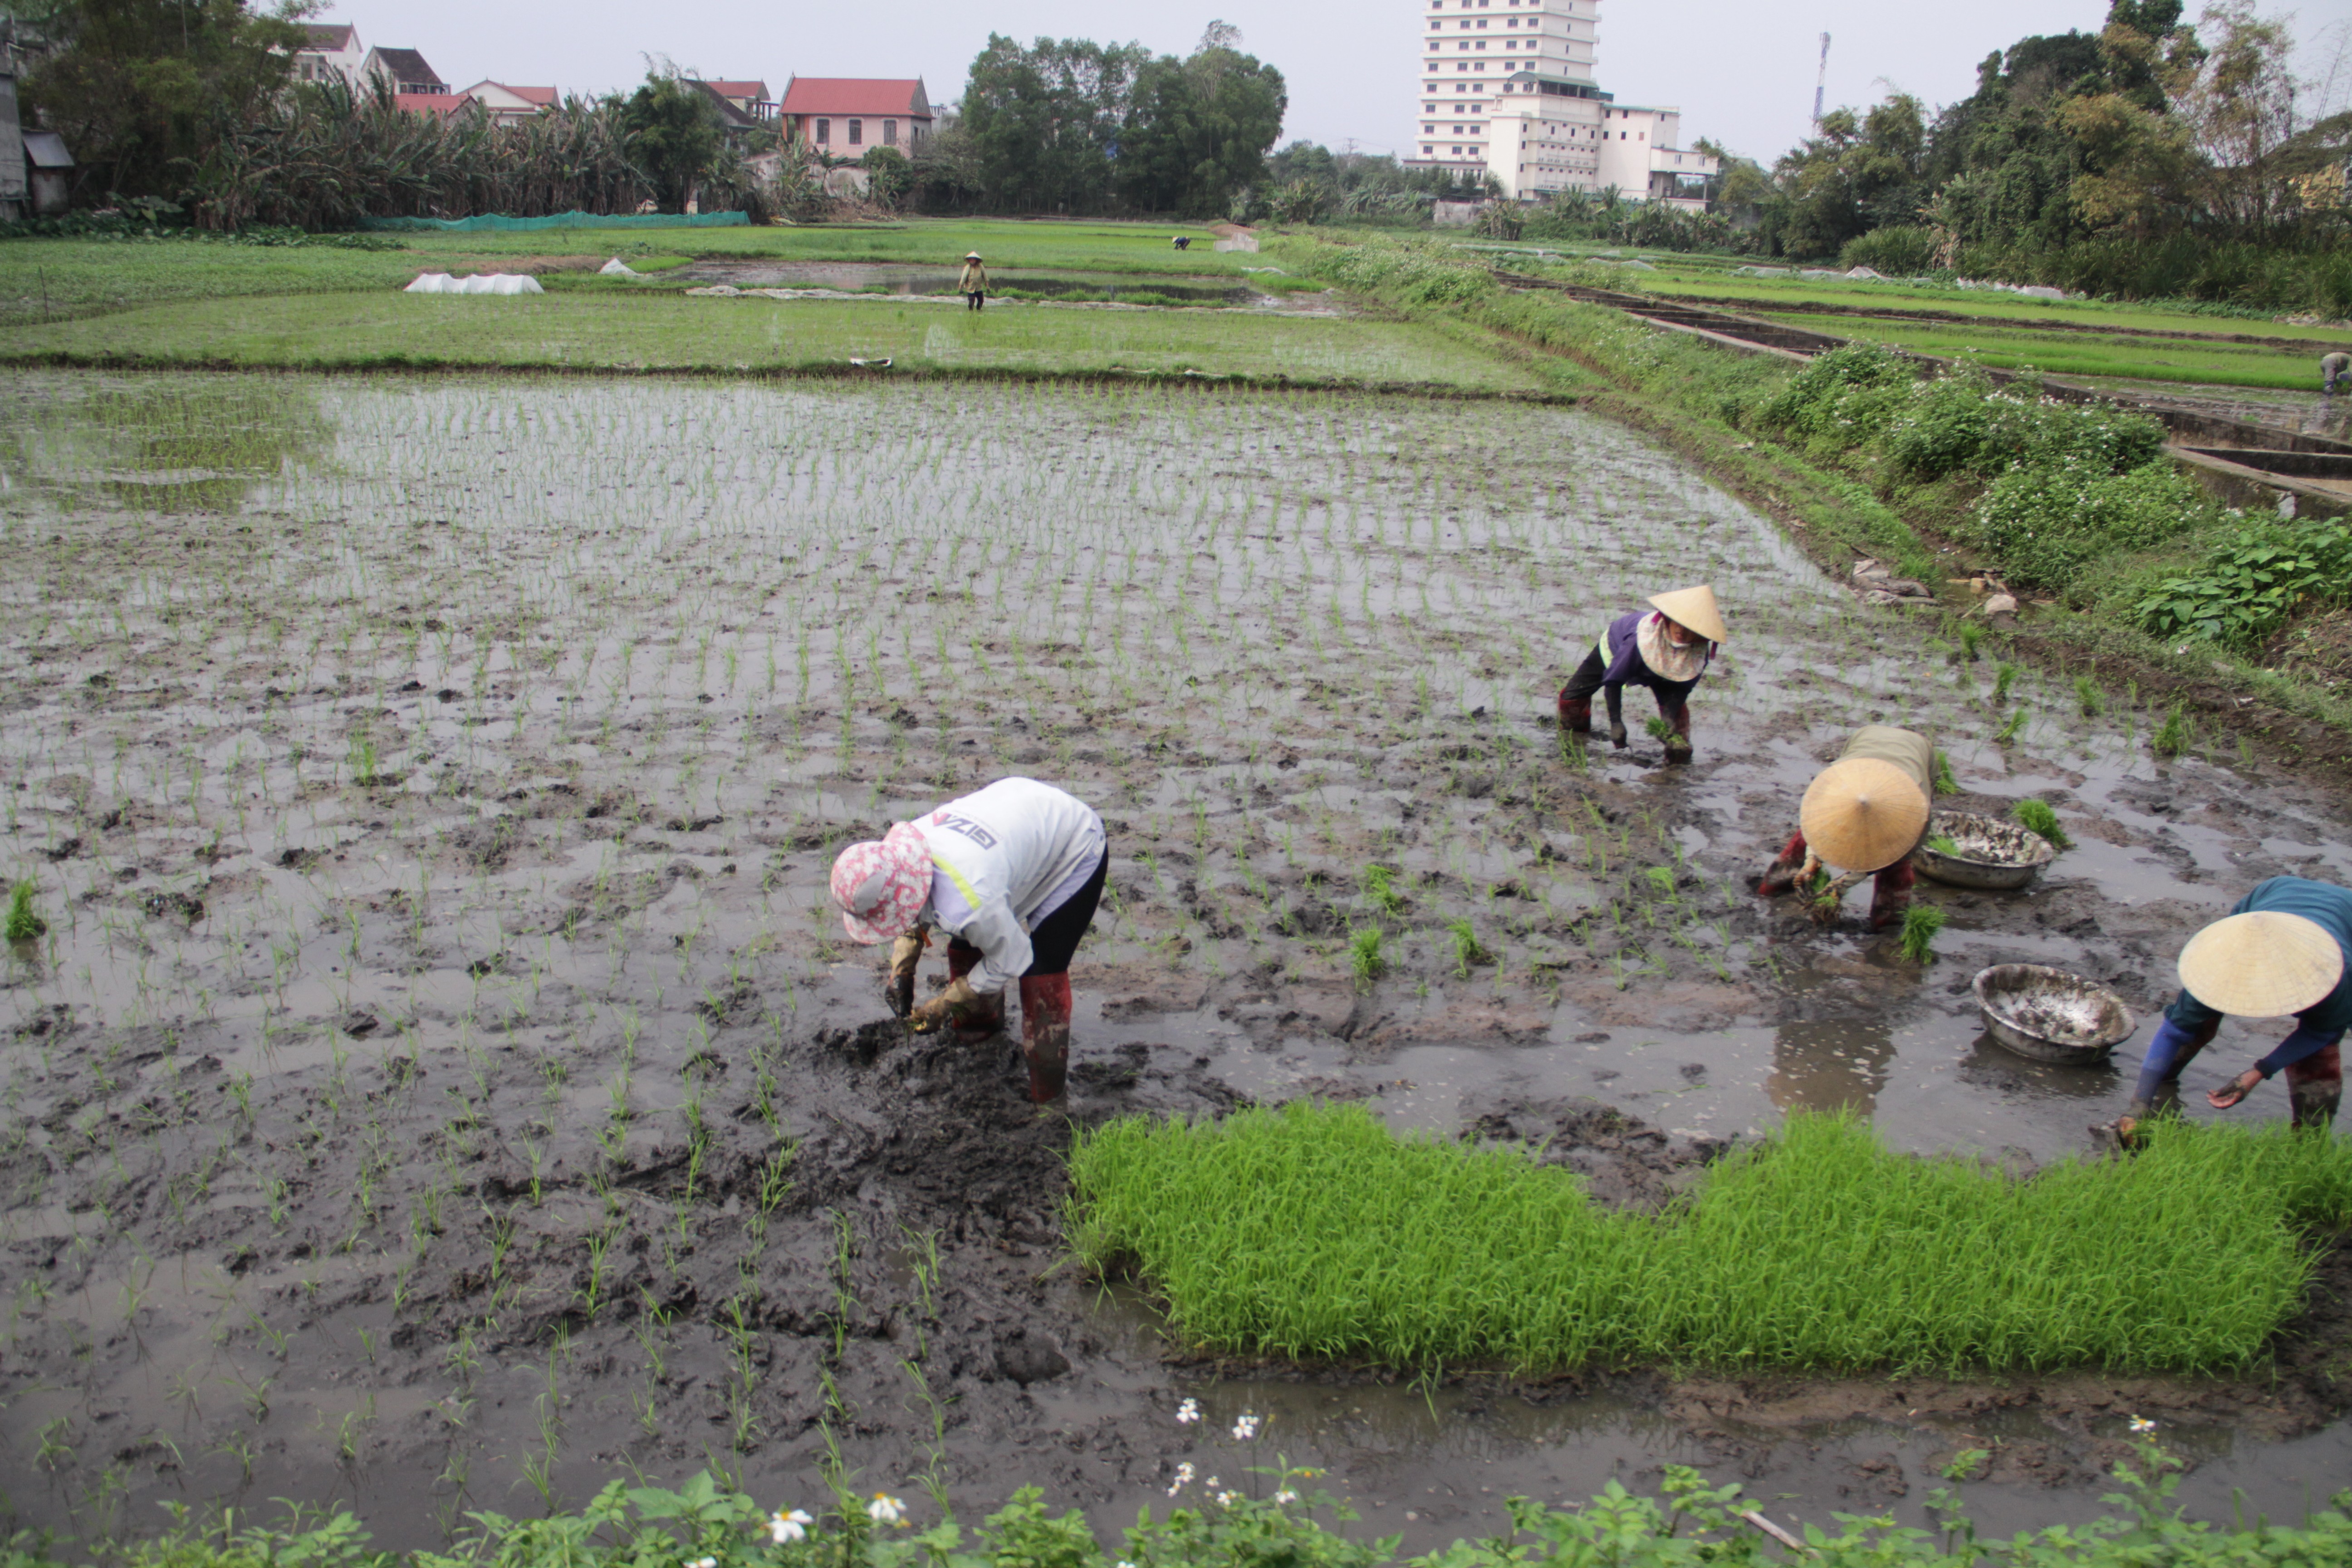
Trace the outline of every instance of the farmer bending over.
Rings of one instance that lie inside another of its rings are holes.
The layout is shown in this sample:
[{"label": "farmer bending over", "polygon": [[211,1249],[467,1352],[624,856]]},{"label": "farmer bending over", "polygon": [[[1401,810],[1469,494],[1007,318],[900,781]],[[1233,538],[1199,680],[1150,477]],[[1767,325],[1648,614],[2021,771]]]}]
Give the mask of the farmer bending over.
[{"label": "farmer bending over", "polygon": [[989,280],[979,252],[968,253],[959,279],[958,289],[967,297],[969,310],[977,310],[984,309],[984,298],[989,287]]},{"label": "farmer bending over", "polygon": [[[1107,836],[1096,810],[1068,794],[1032,779],[1005,778],[909,822],[894,825],[882,841],[852,844],[833,866],[829,889],[851,939],[866,945],[891,941],[888,996],[893,1008],[923,1033],[950,1022],[966,1038],[982,1039],[1003,1027],[1003,986],[1019,979],[1024,1050],[1030,1070],[1032,1100],[1042,1105],[1061,1096],[1066,1082],[1072,1002],[1067,969],[1093,918],[1108,872]],[[933,923],[949,931],[947,988],[920,1006],[912,1006],[913,982]]]},{"label": "farmer bending over", "polygon": [[1622,713],[1622,688],[1629,683],[1650,686],[1671,731],[1664,742],[1668,762],[1687,763],[1693,755],[1687,698],[1705,673],[1717,647],[1728,637],[1710,586],[1700,585],[1650,597],[1651,610],[1631,612],[1613,620],[1558,695],[1558,711],[1563,731],[1589,733],[1591,721],[1591,697],[1596,690],[1605,692],[1612,746],[1622,750],[1628,739]]},{"label": "farmer bending over", "polygon": [[1889,726],[1867,726],[1855,732],[1836,761],[1814,778],[1801,801],[1800,826],[1760,879],[1757,891],[1769,897],[1809,886],[1824,863],[1846,869],[1811,902],[1811,917],[1824,923],[1836,918],[1843,893],[1864,875],[1875,874],[1870,924],[1874,931],[1899,922],[1911,901],[1915,876],[1909,857],[1925,834],[1931,810],[1934,746],[1927,735]]},{"label": "farmer bending over", "polygon": [[2352,1022],[2352,978],[2347,975],[2346,955],[2352,952],[2352,891],[2329,883],[2283,876],[2258,884],[2225,918],[2201,930],[2183,947],[2177,963],[2181,989],[2150,1043],[2127,1114],[2105,1129],[2129,1142],[2137,1122],[2177,1096],[2181,1070],[2214,1038],[2221,1016],[2296,1018],[2297,1026],[2275,1049],[2206,1098],[2217,1110],[2233,1108],[2263,1081],[2284,1069],[2293,1126],[2325,1131],[2332,1126],[2342,1095],[2341,1038]]},{"label": "farmer bending over", "polygon": [[2320,364],[2324,395],[2333,395],[2339,382],[2352,383],[2352,354],[2336,351],[2324,356]]}]

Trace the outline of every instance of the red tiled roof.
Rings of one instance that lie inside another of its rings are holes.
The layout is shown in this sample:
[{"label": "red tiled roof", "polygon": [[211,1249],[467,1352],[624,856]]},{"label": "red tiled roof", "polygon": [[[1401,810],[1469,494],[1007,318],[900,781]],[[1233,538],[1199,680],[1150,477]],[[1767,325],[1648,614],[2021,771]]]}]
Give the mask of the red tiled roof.
[{"label": "red tiled roof", "polygon": [[467,106],[473,100],[461,95],[442,93],[396,93],[394,99],[396,108],[404,111],[437,114],[446,117]]},{"label": "red tiled roof", "polygon": [[466,90],[470,94],[484,86],[497,87],[516,97],[542,108],[551,108],[558,102],[559,93],[555,87],[520,86],[490,80],[486,81]]},{"label": "red tiled roof", "polygon": [[769,96],[767,85],[762,80],[745,80],[740,81],[712,80],[706,83],[721,96],[731,99],[747,99],[765,101]]},{"label": "red tiled roof", "polygon": [[920,79],[822,79],[795,77],[790,83],[780,110],[782,115],[887,115],[927,117],[930,111]]}]

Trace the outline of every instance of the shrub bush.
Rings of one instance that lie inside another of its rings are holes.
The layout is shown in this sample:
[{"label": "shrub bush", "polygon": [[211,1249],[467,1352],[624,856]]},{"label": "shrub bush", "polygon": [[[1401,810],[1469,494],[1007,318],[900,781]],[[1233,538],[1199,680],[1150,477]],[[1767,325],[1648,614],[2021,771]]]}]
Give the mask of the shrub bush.
[{"label": "shrub bush", "polygon": [[1855,342],[1818,356],[1792,376],[1757,412],[1758,421],[1768,428],[1801,437],[1809,444],[1826,438],[1846,447],[1864,445],[1886,429],[1913,398],[1919,377],[1918,363],[1880,344]]},{"label": "shrub bush", "polygon": [[2298,524],[2265,523],[2241,529],[2214,547],[2197,572],[2166,578],[2133,605],[2135,617],[2143,629],[2161,637],[2198,637],[2241,652],[2253,652],[2307,598],[2343,603],[2352,592],[2352,534],[2336,523],[2315,521]]},{"label": "shrub bush", "polygon": [[1842,268],[1866,267],[1887,275],[1907,277],[1927,273],[1935,268],[1936,237],[1929,230],[1920,226],[1889,226],[1848,240],[1840,252],[1839,264]]},{"label": "shrub bush", "polygon": [[2195,484],[2162,464],[2147,464],[2117,475],[2097,465],[2076,461],[2055,465],[2020,463],[1993,482],[1978,506],[1975,521],[1980,542],[1997,556],[2015,585],[2050,590],[2074,596],[2085,584],[2083,569],[2104,554],[2155,545],[2217,515],[2218,509]]}]

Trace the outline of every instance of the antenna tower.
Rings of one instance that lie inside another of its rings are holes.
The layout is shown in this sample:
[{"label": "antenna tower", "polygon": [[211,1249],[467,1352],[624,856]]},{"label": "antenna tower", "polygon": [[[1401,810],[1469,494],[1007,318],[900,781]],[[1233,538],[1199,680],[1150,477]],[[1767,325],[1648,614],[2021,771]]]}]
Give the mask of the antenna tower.
[{"label": "antenna tower", "polygon": [[1825,31],[1820,35],[1820,62],[1811,120],[1812,127],[1818,131],[1823,113],[1827,63],[1831,46],[1831,35]]}]

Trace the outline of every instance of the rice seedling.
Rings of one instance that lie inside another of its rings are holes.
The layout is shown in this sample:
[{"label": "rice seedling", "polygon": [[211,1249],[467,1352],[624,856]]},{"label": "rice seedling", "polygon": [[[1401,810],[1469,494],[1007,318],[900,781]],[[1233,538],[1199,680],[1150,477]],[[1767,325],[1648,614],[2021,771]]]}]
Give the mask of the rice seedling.
[{"label": "rice seedling", "polygon": [[5,935],[11,943],[30,943],[47,932],[47,923],[36,912],[34,902],[36,890],[32,880],[26,879],[16,881],[12,887],[5,923]]},{"label": "rice seedling", "polygon": [[2016,739],[2025,721],[2026,710],[2021,707],[2011,710],[2007,719],[1994,732],[1991,738],[1995,743],[2005,744]]},{"label": "rice seedling", "polygon": [[2081,711],[2085,718],[2097,717],[2105,709],[2105,695],[2089,674],[2078,675],[2074,684]]},{"label": "rice seedling", "polygon": [[1961,793],[1961,788],[1952,770],[1948,755],[1938,749],[1934,755],[1933,792],[1938,795]]},{"label": "rice seedling", "polygon": [[2176,757],[2191,745],[2191,729],[2185,712],[2185,705],[2176,702],[2170,709],[2162,725],[2151,738],[2150,746],[2157,755],[2168,758]]},{"label": "rice seedling", "polygon": [[2039,798],[2027,798],[2018,802],[2012,809],[2012,817],[2022,826],[2042,837],[2062,851],[2072,847],[2073,841],[2060,824],[2053,808]]},{"label": "rice seedling", "polygon": [[2011,691],[2022,668],[2010,660],[2001,660],[1996,664],[1992,702],[1996,707],[2007,702]]},{"label": "rice seedling", "polygon": [[1472,966],[1493,962],[1493,956],[1479,942],[1472,922],[1467,917],[1460,917],[1450,922],[1447,929],[1452,937],[1457,977],[1467,981]]},{"label": "rice seedling", "polygon": [[1942,909],[1932,905],[1914,904],[1905,910],[1898,936],[1897,948],[1901,956],[1907,962],[1924,964],[1931,959],[1933,939],[1947,922],[1948,916]]},{"label": "rice seedling", "polygon": [[1096,1269],[1131,1268],[1164,1299],[1172,1329],[1191,1343],[1225,1352],[1367,1361],[1399,1369],[1492,1364],[1527,1372],[1654,1361],[1717,1367],[2215,1369],[2243,1364],[2299,1307],[2311,1263],[2290,1231],[2352,1219],[2352,1148],[2269,1131],[2179,1126],[2131,1162],[2060,1162],[2022,1181],[1971,1160],[1897,1157],[1849,1119],[1797,1115],[1779,1135],[1718,1163],[1687,1198],[1657,1216],[1598,1208],[1571,1173],[1536,1164],[1524,1150],[1394,1136],[1361,1106],[1294,1104],[1203,1124],[1126,1118],[1083,1135],[1073,1152],[1070,1233],[1077,1256]]},{"label": "rice seedling", "polygon": [[1961,624],[1958,634],[1960,646],[1964,658],[1971,663],[1979,659],[1979,647],[1984,635],[1984,628],[1980,622],[1966,621]]},{"label": "rice seedling", "polygon": [[1391,868],[1376,864],[1366,867],[1363,877],[1364,894],[1367,900],[1377,912],[1391,917],[1401,914],[1404,906],[1403,897],[1394,885],[1395,873]]},{"label": "rice seedling", "polygon": [[1348,951],[1350,972],[1359,989],[1368,988],[1387,972],[1388,964],[1382,947],[1385,933],[1383,928],[1376,923],[1355,928],[1349,933]]}]

